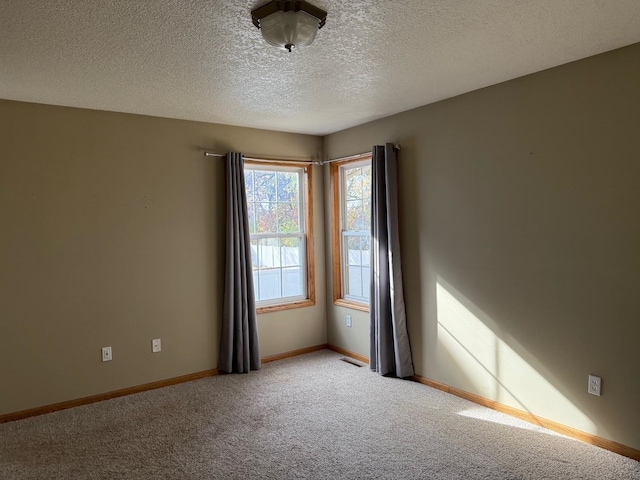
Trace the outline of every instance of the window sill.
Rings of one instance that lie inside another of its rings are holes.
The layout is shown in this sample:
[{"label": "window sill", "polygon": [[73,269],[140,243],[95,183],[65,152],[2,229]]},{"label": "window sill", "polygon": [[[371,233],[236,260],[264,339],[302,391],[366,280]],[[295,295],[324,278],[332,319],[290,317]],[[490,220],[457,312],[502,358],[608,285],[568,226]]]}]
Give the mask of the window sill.
[{"label": "window sill", "polygon": [[273,305],[262,306],[256,307],[256,313],[259,314],[266,313],[275,312],[293,309],[314,306],[315,304],[314,300],[307,299],[305,300],[288,303]]},{"label": "window sill", "polygon": [[335,305],[353,309],[365,312],[369,312],[369,306],[364,304],[359,303],[344,299],[336,299],[334,302]]}]

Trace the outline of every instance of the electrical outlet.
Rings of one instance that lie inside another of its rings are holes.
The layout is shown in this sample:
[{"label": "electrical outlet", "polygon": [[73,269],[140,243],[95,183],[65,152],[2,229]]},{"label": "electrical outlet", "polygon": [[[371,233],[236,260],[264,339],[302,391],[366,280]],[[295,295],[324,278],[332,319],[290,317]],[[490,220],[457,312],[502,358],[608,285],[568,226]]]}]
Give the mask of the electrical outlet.
[{"label": "electrical outlet", "polygon": [[161,350],[161,339],[153,339],[152,342],[152,352],[155,353],[160,352]]},{"label": "electrical outlet", "polygon": [[346,326],[350,328],[352,327],[352,316],[350,315],[346,315]]},{"label": "electrical outlet", "polygon": [[108,347],[102,347],[102,361],[104,362],[111,361],[112,359],[112,350],[111,346],[106,346]]},{"label": "electrical outlet", "polygon": [[589,375],[588,393],[599,396],[601,396],[601,381],[602,381],[601,377],[600,377],[593,375]]}]

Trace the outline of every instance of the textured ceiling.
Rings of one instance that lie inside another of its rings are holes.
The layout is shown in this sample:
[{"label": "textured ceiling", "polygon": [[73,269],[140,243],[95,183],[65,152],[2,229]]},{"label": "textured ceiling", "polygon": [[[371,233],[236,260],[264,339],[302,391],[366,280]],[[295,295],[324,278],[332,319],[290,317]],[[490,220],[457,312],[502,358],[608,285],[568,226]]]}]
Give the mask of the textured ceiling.
[{"label": "textured ceiling", "polygon": [[267,45],[251,22],[250,9],[265,2],[260,0],[0,0],[0,98],[228,124],[321,135],[640,41],[640,0],[311,0],[328,11],[327,23],[311,46],[288,53]]}]

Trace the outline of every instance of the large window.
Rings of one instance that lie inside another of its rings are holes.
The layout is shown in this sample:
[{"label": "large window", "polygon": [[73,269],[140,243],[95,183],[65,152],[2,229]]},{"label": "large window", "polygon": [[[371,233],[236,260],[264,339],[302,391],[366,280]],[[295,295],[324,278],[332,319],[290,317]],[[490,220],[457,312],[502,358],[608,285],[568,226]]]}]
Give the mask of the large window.
[{"label": "large window", "polygon": [[313,257],[310,208],[311,188],[311,166],[295,166],[267,163],[247,163],[245,165],[245,180],[251,245],[253,276],[257,310],[263,312],[310,305],[314,305]]},{"label": "large window", "polygon": [[333,204],[332,213],[333,217],[332,232],[334,295],[334,303],[362,310],[368,310],[370,291],[370,262],[371,240],[370,235],[371,213],[371,155],[366,155],[357,159],[345,162],[331,164],[331,177],[333,193]]}]

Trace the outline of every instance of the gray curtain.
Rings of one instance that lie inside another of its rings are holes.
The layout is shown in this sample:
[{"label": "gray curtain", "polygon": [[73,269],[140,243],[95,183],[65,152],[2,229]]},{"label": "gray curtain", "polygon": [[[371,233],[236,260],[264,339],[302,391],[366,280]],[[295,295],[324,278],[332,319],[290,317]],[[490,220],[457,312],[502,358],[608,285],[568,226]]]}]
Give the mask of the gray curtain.
[{"label": "gray curtain", "polygon": [[413,376],[414,372],[407,329],[401,267],[398,222],[398,178],[397,151],[392,143],[384,146],[375,146],[372,153],[371,262],[370,331],[370,368],[382,375],[394,375],[401,378]]},{"label": "gray curtain", "polygon": [[252,270],[250,242],[244,172],[244,158],[242,154],[230,151],[226,156],[226,243],[225,287],[219,360],[218,369],[223,372],[232,373],[247,373],[251,370],[258,370],[261,365],[258,338]]}]

